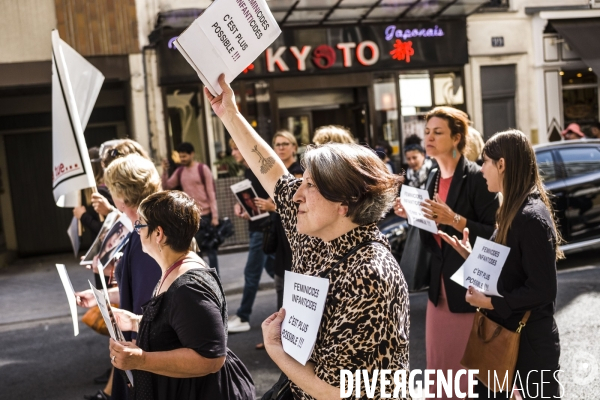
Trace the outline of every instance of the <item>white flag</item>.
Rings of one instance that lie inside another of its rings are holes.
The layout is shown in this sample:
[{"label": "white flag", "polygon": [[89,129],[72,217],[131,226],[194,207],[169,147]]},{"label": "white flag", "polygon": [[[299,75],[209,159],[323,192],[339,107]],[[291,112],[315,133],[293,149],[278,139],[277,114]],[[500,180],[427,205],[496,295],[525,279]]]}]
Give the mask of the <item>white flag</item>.
[{"label": "white flag", "polygon": [[104,80],[102,73],[60,38],[57,29],[52,32],[52,120],[53,142],[53,192],[56,203],[60,207],[78,207],[78,192],[82,189],[96,186],[88,151],[83,133],[88,121]]}]

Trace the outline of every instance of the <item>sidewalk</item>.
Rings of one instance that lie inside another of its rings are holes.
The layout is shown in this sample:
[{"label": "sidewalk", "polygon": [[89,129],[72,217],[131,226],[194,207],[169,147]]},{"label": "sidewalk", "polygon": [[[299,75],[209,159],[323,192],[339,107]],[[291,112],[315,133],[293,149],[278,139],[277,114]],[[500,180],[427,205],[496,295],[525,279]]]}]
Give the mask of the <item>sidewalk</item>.
[{"label": "sidewalk", "polygon": [[[56,269],[55,264],[65,264],[75,290],[79,291],[89,288],[88,279],[93,282],[93,275],[91,271],[79,265],[72,254],[59,254],[16,260],[7,267],[0,270],[0,326],[18,323],[28,323],[65,318],[70,316],[65,294]],[[226,295],[230,296],[234,294],[242,293],[244,284],[243,270],[247,259],[247,252],[219,255],[220,270],[222,283]],[[274,281],[263,271],[260,290],[274,288]],[[79,308],[79,315],[85,313],[85,309]]]}]

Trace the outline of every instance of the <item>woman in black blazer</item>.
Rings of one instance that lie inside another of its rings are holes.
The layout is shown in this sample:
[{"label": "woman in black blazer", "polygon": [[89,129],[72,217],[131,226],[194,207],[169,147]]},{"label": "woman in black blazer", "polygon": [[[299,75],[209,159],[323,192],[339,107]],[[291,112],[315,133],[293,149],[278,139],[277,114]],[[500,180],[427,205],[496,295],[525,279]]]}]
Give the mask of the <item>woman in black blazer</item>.
[{"label": "woman in black blazer", "polygon": [[[499,203],[497,195],[488,191],[479,166],[467,160],[463,155],[468,144],[468,117],[464,112],[450,107],[437,107],[426,115],[425,142],[427,155],[437,160],[438,167],[431,170],[426,188],[432,201],[427,201],[422,208],[426,217],[435,221],[441,231],[451,236],[461,234],[466,228],[469,240],[472,244],[478,236],[489,239],[494,230],[495,216]],[[423,266],[430,269],[429,296],[426,321],[426,348],[428,369],[457,371],[463,369],[460,363],[469,335],[475,309],[465,301],[466,289],[449,279],[465,261],[452,247],[444,243],[440,236],[421,230],[420,241],[429,253],[429,265]],[[399,198],[395,208],[396,215],[406,216]],[[467,390],[467,380],[464,376],[460,385],[463,390]],[[411,244],[407,242],[406,247],[411,249]]]},{"label": "woman in black blazer", "polygon": [[[520,388],[522,398],[540,398],[542,393],[547,398],[560,398],[562,393],[558,379],[560,350],[559,335],[554,317],[557,288],[556,261],[564,256],[559,247],[561,238],[556,226],[553,209],[539,176],[534,152],[526,136],[517,130],[495,134],[486,144],[483,151],[484,162],[482,170],[490,192],[501,192],[505,198],[497,216],[498,226],[492,237],[493,241],[509,247],[510,251],[499,278],[497,290],[503,297],[487,296],[470,287],[465,300],[473,306],[485,309],[488,318],[515,332],[526,311],[532,311],[522,331],[516,368],[519,378],[501,393],[490,392],[482,385],[478,385],[479,398],[510,398],[514,384]],[[443,234],[443,239],[457,249],[465,259],[471,251],[469,245]]]}]

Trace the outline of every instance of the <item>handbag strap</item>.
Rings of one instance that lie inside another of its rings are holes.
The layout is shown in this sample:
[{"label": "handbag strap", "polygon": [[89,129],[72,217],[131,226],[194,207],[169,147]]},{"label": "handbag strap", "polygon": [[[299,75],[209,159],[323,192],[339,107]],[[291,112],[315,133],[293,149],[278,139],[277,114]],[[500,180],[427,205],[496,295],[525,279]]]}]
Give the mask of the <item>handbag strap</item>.
[{"label": "handbag strap", "polygon": [[364,247],[370,244],[383,246],[387,250],[386,246],[380,242],[374,240],[362,242],[352,248],[338,261],[327,271],[321,275],[322,279],[328,277],[332,270],[338,267],[341,263],[345,261],[363,247]]},{"label": "handbag strap", "polygon": [[531,312],[532,311],[527,311],[520,322],[519,321],[519,326],[516,331],[518,333],[520,333],[522,329],[526,324],[530,316]]}]

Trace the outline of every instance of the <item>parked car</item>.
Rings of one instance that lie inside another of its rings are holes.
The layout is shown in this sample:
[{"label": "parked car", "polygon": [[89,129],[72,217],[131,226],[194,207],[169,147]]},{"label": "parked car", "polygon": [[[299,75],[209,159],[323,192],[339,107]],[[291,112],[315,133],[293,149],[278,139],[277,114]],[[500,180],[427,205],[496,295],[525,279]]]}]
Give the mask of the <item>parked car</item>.
[{"label": "parked car", "polygon": [[583,139],[555,142],[534,146],[539,169],[546,188],[552,193],[555,210],[559,223],[559,228],[565,241],[561,248],[567,254],[589,249],[600,245],[600,139],[588,140]]}]

